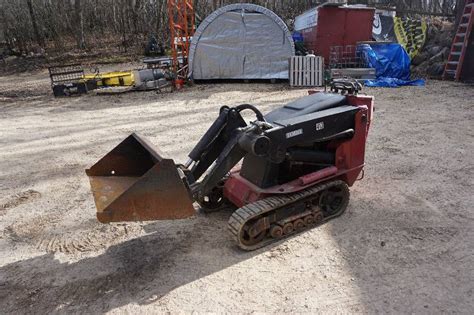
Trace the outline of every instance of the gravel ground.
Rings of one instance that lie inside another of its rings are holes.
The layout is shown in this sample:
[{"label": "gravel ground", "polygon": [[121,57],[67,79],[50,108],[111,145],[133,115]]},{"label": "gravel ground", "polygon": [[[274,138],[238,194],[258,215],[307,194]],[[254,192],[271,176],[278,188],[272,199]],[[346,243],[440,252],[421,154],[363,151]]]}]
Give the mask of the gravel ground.
[{"label": "gravel ground", "polygon": [[282,84],[230,84],[198,85],[173,94],[149,92],[54,99],[51,95],[47,71],[0,77],[0,277],[0,303],[3,313],[120,313],[214,311],[242,312],[401,313],[471,313],[474,306],[474,163],[474,87],[455,83],[429,81],[426,87],[408,87],[397,89],[365,89],[376,98],[376,111],[367,149],[365,178],[352,186],[350,206],[343,216],[320,227],[254,252],[242,252],[233,244],[227,229],[228,210],[212,214],[199,214],[187,220],[102,225],[96,221],[94,204],[84,170],[132,132],[136,130],[177,161],[184,162],[189,151],[215,118],[220,106],[252,102],[265,112],[306,94],[306,90],[293,90]]}]

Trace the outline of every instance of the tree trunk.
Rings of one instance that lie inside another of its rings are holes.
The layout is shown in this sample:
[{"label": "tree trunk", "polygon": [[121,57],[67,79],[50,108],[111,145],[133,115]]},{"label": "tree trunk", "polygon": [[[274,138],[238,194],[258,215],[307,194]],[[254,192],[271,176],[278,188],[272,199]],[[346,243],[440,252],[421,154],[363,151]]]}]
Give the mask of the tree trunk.
[{"label": "tree trunk", "polygon": [[76,31],[77,47],[80,49],[85,49],[86,47],[84,32],[83,9],[82,11],[82,9],[81,0],[74,0],[74,8],[76,16]]},{"label": "tree trunk", "polygon": [[37,43],[40,47],[44,47],[44,43],[42,38],[40,35],[38,28],[38,26],[34,13],[32,2],[31,0],[26,0],[30,16],[33,28],[35,39]]},{"label": "tree trunk", "polygon": [[139,13],[141,5],[140,0],[135,0],[135,2],[133,6],[133,13],[132,11],[133,17],[133,26],[135,34],[139,35],[139,29],[138,25]]}]

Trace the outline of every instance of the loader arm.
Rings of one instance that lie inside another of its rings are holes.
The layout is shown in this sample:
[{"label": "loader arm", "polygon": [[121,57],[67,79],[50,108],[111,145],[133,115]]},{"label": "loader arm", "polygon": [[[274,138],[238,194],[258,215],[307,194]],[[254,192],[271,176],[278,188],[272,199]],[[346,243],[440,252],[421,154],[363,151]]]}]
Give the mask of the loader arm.
[{"label": "loader arm", "polygon": [[185,166],[189,169],[191,166],[191,173],[192,177],[187,178],[191,185],[198,180],[210,167],[221,154],[226,146],[238,135],[238,129],[248,126],[239,113],[233,108],[224,107],[221,108],[218,117],[188,155],[189,159]]},{"label": "loader arm", "polygon": [[[241,116],[240,112],[247,109],[254,111],[256,115],[257,121],[263,122],[264,118],[260,111],[253,106],[248,104],[243,104],[236,107],[230,108],[225,106],[221,108],[219,116],[200,140],[189,155],[189,159],[185,166],[191,170],[187,175],[192,194],[196,200],[201,199],[213,189],[225,176],[248,152],[243,144],[243,139],[248,133],[257,132],[261,132],[261,128],[256,124],[252,123],[249,127]],[[206,173],[202,181],[198,180]]]}]

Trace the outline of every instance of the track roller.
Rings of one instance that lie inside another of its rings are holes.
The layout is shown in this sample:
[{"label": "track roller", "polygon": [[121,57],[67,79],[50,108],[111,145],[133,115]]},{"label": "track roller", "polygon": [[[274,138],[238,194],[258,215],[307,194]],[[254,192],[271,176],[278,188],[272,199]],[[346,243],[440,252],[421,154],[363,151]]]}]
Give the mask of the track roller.
[{"label": "track roller", "polygon": [[293,223],[289,222],[291,223],[286,223],[283,227],[283,233],[284,235],[288,235],[292,233],[294,229]]},{"label": "track roller", "polygon": [[314,216],[310,214],[311,215],[306,215],[303,219],[304,223],[306,226],[310,226],[315,222],[314,217]]},{"label": "track roller", "polygon": [[322,224],[342,214],[347,207],[349,200],[349,190],[347,184],[337,179],[336,181],[320,184],[299,192],[287,195],[283,195],[273,196],[254,202],[236,210],[229,219],[229,227],[231,232],[235,238],[239,247],[245,250],[253,250],[285,237]]},{"label": "track roller", "polygon": [[305,224],[303,220],[302,219],[298,219],[293,223],[295,231],[301,231],[305,228]]},{"label": "track roller", "polygon": [[281,226],[277,225],[272,225],[272,227],[270,229],[270,236],[273,238],[278,238],[282,237],[284,233],[283,232],[283,228]]}]

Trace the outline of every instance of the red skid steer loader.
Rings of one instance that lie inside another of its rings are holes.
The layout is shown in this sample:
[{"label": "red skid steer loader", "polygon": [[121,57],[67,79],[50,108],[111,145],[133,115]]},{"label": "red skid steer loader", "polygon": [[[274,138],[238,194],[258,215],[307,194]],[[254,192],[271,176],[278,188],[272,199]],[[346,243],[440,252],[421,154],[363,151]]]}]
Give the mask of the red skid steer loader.
[{"label": "red skid steer loader", "polygon": [[[237,207],[229,219],[229,229],[239,247],[245,250],[253,250],[274,241],[324,223],[342,214],[349,203],[349,188],[363,174],[365,147],[373,110],[373,97],[358,95],[360,85],[349,81],[334,81],[329,92],[318,92],[289,103],[264,115],[254,106],[245,104],[234,107],[221,107],[217,118],[190,153],[188,162],[177,165],[172,159],[166,158],[148,142],[134,132],[85,172],[89,177],[97,209],[97,218],[101,223],[131,221],[184,219],[195,214],[193,202],[197,202],[203,211],[218,211],[226,202]],[[257,119],[247,124],[241,116],[241,111],[253,111]]]}]

